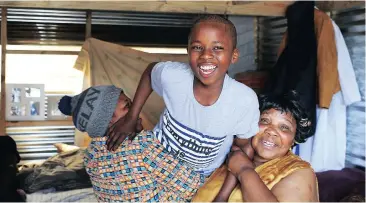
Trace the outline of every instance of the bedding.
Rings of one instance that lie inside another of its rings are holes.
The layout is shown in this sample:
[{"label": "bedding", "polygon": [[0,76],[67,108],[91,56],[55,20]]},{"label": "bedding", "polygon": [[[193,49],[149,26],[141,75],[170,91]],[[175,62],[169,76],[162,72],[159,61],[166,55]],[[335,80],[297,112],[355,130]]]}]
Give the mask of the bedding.
[{"label": "bedding", "polygon": [[26,201],[29,202],[97,202],[97,201],[94,195],[93,190],[92,188],[88,188],[71,190],[67,191],[55,192],[56,191],[53,187],[51,189],[39,191],[31,194],[28,194],[27,197]]},{"label": "bedding", "polygon": [[18,179],[20,184],[20,188],[24,190],[28,194],[36,192],[41,190],[53,188],[57,191],[64,191],[92,187],[89,176],[86,172],[83,162],[85,151],[84,147],[75,149],[63,152],[51,157],[44,162],[40,165],[32,168],[26,168],[20,171],[18,175]]}]

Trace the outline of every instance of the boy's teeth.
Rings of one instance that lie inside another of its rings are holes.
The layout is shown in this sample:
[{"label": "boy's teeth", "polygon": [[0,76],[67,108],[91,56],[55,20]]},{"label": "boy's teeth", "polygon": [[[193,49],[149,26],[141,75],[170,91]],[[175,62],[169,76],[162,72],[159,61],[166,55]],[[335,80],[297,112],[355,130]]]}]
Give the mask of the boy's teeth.
[{"label": "boy's teeth", "polygon": [[273,142],[263,141],[264,145],[270,147],[274,146],[275,144]]},{"label": "boy's teeth", "polygon": [[217,66],[211,65],[207,65],[209,66],[200,66],[200,69],[205,70],[211,70],[215,68]]}]

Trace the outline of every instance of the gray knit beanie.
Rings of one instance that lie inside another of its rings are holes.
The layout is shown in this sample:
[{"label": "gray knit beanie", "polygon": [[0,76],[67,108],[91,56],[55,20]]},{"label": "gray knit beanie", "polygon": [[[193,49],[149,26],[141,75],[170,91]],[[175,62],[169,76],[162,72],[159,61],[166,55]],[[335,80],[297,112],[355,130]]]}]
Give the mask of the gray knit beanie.
[{"label": "gray knit beanie", "polygon": [[63,114],[68,115],[73,117],[73,122],[75,126],[79,131],[88,133],[90,137],[99,137],[104,136],[107,130],[109,124],[111,120],[117,104],[119,97],[123,90],[112,85],[108,86],[94,86],[87,89],[80,94],[73,97],[65,96],[60,100],[58,108]]}]

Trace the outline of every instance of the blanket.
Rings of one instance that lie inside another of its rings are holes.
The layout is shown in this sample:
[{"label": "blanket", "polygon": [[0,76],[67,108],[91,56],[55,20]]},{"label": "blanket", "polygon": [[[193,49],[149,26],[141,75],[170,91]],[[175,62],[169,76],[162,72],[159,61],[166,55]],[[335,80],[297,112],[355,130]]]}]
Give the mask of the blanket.
[{"label": "blanket", "polygon": [[46,189],[53,188],[57,191],[63,191],[77,189],[87,188],[92,186],[88,175],[83,164],[83,160],[85,152],[85,149],[81,148],[79,149],[73,150],[61,153],[49,158],[43,163],[37,167],[23,170],[19,173],[18,177],[20,184],[20,188],[24,190],[27,194],[32,193],[42,190]]}]

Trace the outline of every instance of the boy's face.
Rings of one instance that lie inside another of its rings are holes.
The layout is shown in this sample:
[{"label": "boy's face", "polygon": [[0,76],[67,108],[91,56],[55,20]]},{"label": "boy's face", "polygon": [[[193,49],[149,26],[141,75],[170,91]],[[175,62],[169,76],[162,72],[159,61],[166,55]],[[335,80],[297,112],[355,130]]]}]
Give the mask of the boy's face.
[{"label": "boy's face", "polygon": [[115,123],[117,121],[121,118],[125,116],[127,114],[132,102],[131,102],[130,98],[129,98],[123,93],[121,93],[118,100],[116,107],[111,120],[110,123],[111,124]]},{"label": "boy's face", "polygon": [[209,86],[223,81],[226,73],[231,63],[235,63],[237,61],[239,54],[238,50],[232,48],[234,47],[231,35],[226,25],[222,23],[207,21],[209,22],[202,22],[196,25],[192,31],[191,36],[188,47],[188,52],[190,63],[192,70],[197,78],[205,85]]},{"label": "boy's face", "polygon": [[[112,125],[127,114],[132,103],[130,98],[129,98],[123,93],[121,93],[118,100],[116,107],[109,125],[111,126]],[[142,129],[141,120],[139,119],[137,123],[136,129],[137,129],[140,131]]]}]

